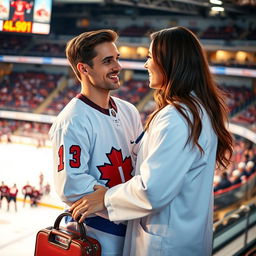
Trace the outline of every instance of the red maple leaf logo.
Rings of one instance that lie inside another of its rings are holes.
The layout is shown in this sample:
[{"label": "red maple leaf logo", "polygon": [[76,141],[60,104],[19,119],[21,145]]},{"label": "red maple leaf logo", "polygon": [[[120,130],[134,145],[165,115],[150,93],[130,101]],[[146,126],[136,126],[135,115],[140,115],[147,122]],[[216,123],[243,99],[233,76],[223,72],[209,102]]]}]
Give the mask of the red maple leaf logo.
[{"label": "red maple leaf logo", "polygon": [[125,158],[124,161],[121,150],[122,149],[118,150],[112,147],[111,152],[106,154],[109,160],[110,164],[106,163],[105,164],[101,166],[97,166],[97,167],[101,173],[101,175],[100,179],[104,180],[108,180],[106,184],[109,188],[110,188],[121,183],[123,183],[127,181],[132,178],[131,172],[132,174],[133,168],[131,158],[130,156]]}]

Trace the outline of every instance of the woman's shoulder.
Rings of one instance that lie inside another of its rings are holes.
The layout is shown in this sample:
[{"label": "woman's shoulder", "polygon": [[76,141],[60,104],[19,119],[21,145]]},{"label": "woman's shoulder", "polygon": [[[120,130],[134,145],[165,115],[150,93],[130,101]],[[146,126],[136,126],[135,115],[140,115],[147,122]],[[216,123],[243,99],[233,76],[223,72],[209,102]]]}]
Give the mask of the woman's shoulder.
[{"label": "woman's shoulder", "polygon": [[153,121],[152,124],[155,128],[162,130],[171,130],[174,128],[176,129],[178,126],[180,130],[188,126],[185,121],[185,120],[176,108],[172,105],[168,105],[166,106],[158,112]]},{"label": "woman's shoulder", "polygon": [[170,105],[165,106],[162,110],[161,109],[157,115],[157,118],[160,120],[172,121],[177,120],[182,120],[182,116],[179,111],[178,111],[174,105],[168,104]]},{"label": "woman's shoulder", "polygon": [[[168,116],[169,118],[173,118],[175,117],[180,120],[184,120],[184,116],[181,113],[174,105],[170,104],[166,106],[158,113],[160,114],[159,117],[164,116]],[[190,109],[187,105],[183,103],[179,103],[178,105],[180,106],[180,109],[192,122],[193,116]],[[199,103],[198,105],[198,109],[200,117],[201,118],[203,119],[206,115],[207,117],[207,113],[203,106]]]}]

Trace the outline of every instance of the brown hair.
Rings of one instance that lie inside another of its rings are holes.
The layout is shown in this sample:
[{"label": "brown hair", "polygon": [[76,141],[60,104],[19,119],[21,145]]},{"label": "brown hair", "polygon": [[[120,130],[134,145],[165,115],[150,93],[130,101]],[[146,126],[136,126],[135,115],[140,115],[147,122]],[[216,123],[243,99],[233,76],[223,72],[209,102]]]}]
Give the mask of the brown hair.
[{"label": "brown hair", "polygon": [[[183,27],[173,27],[175,28],[166,29],[156,32],[151,35],[152,43],[152,55],[153,59],[160,69],[163,75],[164,79],[162,87],[156,90],[154,96],[157,105],[157,109],[149,117],[146,123],[145,130],[149,128],[150,123],[157,113],[167,105],[172,104],[185,119],[188,124],[190,132],[187,143],[191,142],[198,147],[202,154],[203,150],[199,144],[198,140],[202,129],[202,123],[200,118],[201,104],[208,113],[213,128],[218,138],[217,154],[216,157],[218,167],[225,167],[229,164],[232,154],[232,137],[225,126],[225,122],[227,122],[228,112],[224,99],[224,95],[216,85],[211,75],[205,54],[199,41],[191,31]],[[188,107],[192,115],[191,119],[182,105],[184,104]],[[192,90],[195,95],[191,94]]]},{"label": "brown hair", "polygon": [[94,49],[96,45],[106,42],[114,42],[116,41],[118,37],[117,33],[112,30],[108,30],[102,29],[104,30],[99,30],[95,31],[85,32],[76,37],[72,39],[67,43],[66,50],[66,55],[71,65],[71,66],[79,80],[81,80],[81,77],[79,72],[77,68],[77,64],[80,62],[86,63],[92,67],[93,65],[92,59],[97,55],[97,53]]}]

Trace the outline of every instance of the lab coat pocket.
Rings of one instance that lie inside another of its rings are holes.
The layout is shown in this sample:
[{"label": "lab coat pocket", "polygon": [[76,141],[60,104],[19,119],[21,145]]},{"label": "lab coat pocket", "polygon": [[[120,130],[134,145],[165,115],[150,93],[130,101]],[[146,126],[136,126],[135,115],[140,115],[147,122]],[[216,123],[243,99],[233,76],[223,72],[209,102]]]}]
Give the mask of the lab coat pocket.
[{"label": "lab coat pocket", "polygon": [[137,233],[138,235],[136,238],[136,256],[161,256],[162,254],[162,237],[160,236],[151,234],[145,231],[145,230],[141,224],[142,223],[138,223],[137,229]]}]

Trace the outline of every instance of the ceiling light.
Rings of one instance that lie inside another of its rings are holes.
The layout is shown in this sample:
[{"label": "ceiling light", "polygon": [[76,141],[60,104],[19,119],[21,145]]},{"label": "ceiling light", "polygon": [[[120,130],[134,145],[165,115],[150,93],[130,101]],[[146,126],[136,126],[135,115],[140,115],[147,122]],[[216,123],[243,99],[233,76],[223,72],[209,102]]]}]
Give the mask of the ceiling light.
[{"label": "ceiling light", "polygon": [[212,9],[210,10],[218,12],[222,12],[225,10],[223,9],[225,8],[221,7],[217,6],[219,7],[215,6],[210,8]]},{"label": "ceiling light", "polygon": [[222,1],[218,0],[209,0],[211,4],[222,5]]}]

